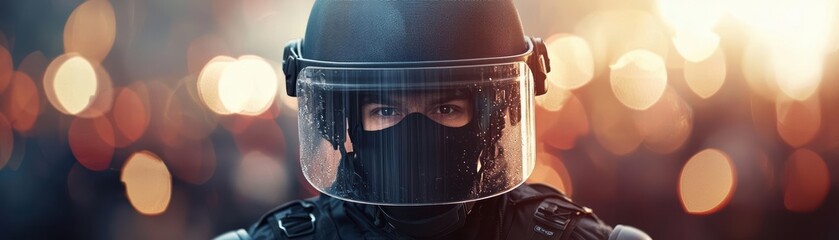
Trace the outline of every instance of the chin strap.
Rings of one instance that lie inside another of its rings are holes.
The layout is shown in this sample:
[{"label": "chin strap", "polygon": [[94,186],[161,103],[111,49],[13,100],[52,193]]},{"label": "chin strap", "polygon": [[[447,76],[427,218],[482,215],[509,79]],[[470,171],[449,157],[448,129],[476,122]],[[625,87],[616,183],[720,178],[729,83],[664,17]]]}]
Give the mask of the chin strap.
[{"label": "chin strap", "polygon": [[465,225],[467,216],[475,203],[462,203],[460,204],[454,204],[447,210],[439,214],[433,214],[432,216],[412,217],[409,218],[397,217],[397,215],[407,212],[419,213],[426,212],[434,212],[427,210],[431,207],[400,207],[378,206],[379,210],[383,213],[388,224],[394,229],[400,233],[413,238],[427,239],[432,238],[439,238],[451,233]]}]

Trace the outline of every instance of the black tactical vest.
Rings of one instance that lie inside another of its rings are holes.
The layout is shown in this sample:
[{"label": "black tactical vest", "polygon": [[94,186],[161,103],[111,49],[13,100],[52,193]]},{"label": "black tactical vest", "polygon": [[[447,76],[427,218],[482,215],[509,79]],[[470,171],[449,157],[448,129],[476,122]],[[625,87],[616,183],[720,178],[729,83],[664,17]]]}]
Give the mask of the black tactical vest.
[{"label": "black tactical vest", "polygon": [[[598,218],[590,209],[574,203],[562,193],[549,186],[538,184],[524,184],[519,187],[500,196],[476,202],[469,213],[463,227],[441,238],[444,239],[614,239],[618,238],[641,239],[650,238],[641,232],[636,236],[635,230],[620,225],[614,230]],[[382,215],[381,210],[375,206],[348,202],[321,195],[320,197],[290,202],[269,212],[247,230],[242,229],[225,234],[216,239],[412,239],[393,228]]]}]

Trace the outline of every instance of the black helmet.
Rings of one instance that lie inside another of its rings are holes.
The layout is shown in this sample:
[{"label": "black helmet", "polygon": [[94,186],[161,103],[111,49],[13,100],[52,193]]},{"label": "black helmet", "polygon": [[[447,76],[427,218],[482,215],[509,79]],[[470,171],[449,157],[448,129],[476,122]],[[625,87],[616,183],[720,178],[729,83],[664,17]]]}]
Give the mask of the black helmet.
[{"label": "black helmet", "polygon": [[533,96],[545,93],[545,77],[549,64],[544,44],[540,39],[525,37],[512,1],[366,0],[319,0],[314,5],[304,38],[286,46],[284,66],[288,95],[299,97],[299,121],[302,169],[308,181],[323,193],[344,200],[380,205],[417,206],[469,202],[502,194],[520,185],[531,174],[535,160],[533,109]]}]

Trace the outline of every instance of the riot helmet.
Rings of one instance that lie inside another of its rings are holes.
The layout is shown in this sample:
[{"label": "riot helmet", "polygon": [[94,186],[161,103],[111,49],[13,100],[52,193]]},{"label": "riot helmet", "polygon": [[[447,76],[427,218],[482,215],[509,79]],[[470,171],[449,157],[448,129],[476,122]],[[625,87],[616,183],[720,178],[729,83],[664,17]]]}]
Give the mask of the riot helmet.
[{"label": "riot helmet", "polygon": [[283,67],[288,95],[298,97],[301,170],[311,185],[327,195],[347,201],[386,206],[422,206],[471,202],[503,194],[521,185],[533,170],[535,159],[533,97],[547,92],[545,80],[549,64],[545,46],[539,38],[525,37],[517,12],[510,0],[468,1],[399,0],[393,1],[362,0],[358,1],[320,0],[314,3],[304,38],[289,43],[285,48]]}]

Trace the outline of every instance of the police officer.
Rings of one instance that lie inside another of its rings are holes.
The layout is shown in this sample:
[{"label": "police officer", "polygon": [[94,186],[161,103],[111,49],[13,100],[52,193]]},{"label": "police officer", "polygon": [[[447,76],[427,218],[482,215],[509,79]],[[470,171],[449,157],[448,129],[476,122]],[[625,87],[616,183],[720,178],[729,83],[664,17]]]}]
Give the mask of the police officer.
[{"label": "police officer", "polygon": [[299,115],[301,167],[308,181],[322,193],[319,197],[288,203],[266,214],[250,228],[225,233],[218,239],[649,239],[644,233],[636,229],[619,225],[613,228],[598,219],[591,210],[575,203],[554,188],[539,184],[523,184],[534,168],[535,158],[533,97],[547,92],[545,83],[549,60],[544,43],[539,38],[525,37],[517,12],[510,0],[320,0],[315,2],[304,39],[290,43],[285,50],[284,68],[288,94],[299,98]]}]

